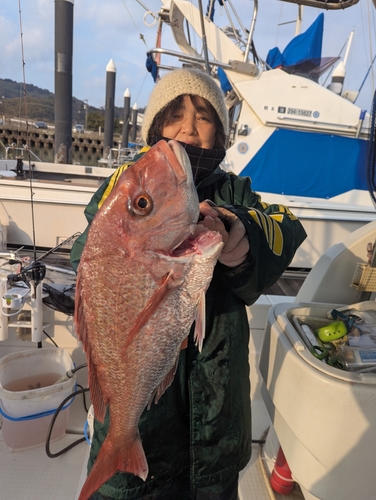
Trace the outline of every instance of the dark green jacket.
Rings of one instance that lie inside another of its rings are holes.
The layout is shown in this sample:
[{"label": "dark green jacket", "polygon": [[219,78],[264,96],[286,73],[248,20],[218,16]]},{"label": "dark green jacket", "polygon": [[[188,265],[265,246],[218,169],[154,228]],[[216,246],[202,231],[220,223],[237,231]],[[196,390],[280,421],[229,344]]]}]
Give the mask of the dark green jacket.
[{"label": "dark green jacket", "polygon": [[[254,303],[262,293],[278,279],[291,261],[297,249],[306,236],[302,225],[287,207],[263,204],[258,195],[251,190],[250,178],[241,178],[218,168],[197,187],[200,201],[210,199],[220,206],[225,205],[243,221],[249,238],[250,250],[246,262],[232,269],[217,263],[212,281],[206,295],[206,336],[201,354],[195,346],[190,332],[188,349],[182,350],[175,379],[156,405],[144,411],[139,425],[142,442],[149,465],[149,475],[145,484],[140,478],[127,474],[118,473],[99,489],[103,496],[118,499],[134,499],[148,493],[180,472],[189,468],[192,487],[201,487],[224,482],[247,465],[251,455],[251,418],[249,365],[248,358],[249,326],[245,306]],[[89,464],[90,470],[108,428],[108,414],[103,426],[95,421],[95,431]],[[93,198],[86,210],[86,217],[91,221],[108,186],[107,180]],[[72,249],[72,265],[77,266],[86,237],[84,233]]]}]

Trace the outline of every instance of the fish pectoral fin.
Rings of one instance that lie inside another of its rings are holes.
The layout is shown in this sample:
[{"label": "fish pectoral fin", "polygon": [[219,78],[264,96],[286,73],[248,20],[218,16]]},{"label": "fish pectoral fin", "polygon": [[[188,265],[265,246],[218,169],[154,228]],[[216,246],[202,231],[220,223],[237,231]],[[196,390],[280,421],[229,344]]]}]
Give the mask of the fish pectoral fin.
[{"label": "fish pectoral fin", "polygon": [[109,434],[102,445],[97,457],[81,490],[78,500],[87,500],[107,481],[118,471],[123,472],[131,473],[139,477],[145,482],[148,474],[148,466],[146,458],[139,435],[128,446],[124,446],[120,452],[115,450],[119,450],[119,446],[114,446]]},{"label": "fish pectoral fin", "polygon": [[205,294],[206,293],[202,292],[197,308],[196,315],[194,335],[194,339],[200,353],[202,351],[203,341],[205,337],[205,330],[206,326],[205,317]]},{"label": "fish pectoral fin", "polygon": [[153,392],[150,398],[147,407],[148,411],[149,410],[154,400],[155,404],[157,404],[160,398],[171,384],[174,378],[177,368],[179,360],[178,356],[172,368],[167,374],[162,382]]},{"label": "fish pectoral fin", "polygon": [[123,355],[128,346],[141,329],[155,312],[160,304],[164,300],[167,295],[173,288],[172,284],[173,282],[173,272],[170,272],[164,276],[159,286],[155,291],[146,304],[142,311],[137,318],[132,328],[129,332],[126,340],[122,350]]}]

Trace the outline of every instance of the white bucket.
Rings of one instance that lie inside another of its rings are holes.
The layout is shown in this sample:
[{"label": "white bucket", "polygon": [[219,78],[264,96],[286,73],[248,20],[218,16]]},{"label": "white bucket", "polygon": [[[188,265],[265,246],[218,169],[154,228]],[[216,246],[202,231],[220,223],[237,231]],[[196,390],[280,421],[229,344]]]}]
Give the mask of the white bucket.
[{"label": "white bucket", "polygon": [[[0,359],[0,391],[2,423],[2,435],[5,444],[10,451],[17,451],[33,448],[44,444],[52,417],[57,408],[73,391],[75,383],[75,376],[67,381],[51,386],[68,371],[74,367],[71,357],[61,348],[40,348],[9,354]],[[64,437],[68,420],[70,399],[56,419],[51,437],[51,442]]]}]

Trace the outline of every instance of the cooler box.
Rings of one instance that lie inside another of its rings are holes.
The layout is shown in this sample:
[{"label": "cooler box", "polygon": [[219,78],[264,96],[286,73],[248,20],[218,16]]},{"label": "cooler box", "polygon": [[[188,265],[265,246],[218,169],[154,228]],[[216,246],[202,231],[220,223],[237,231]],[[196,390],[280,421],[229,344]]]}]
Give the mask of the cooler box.
[{"label": "cooler box", "polygon": [[[345,371],[328,365],[313,355],[299,325],[305,322],[315,328],[331,323],[326,314],[332,309],[341,307],[335,305],[314,303],[276,304],[270,309],[260,359],[260,370],[263,380],[262,394],[278,438],[294,478],[299,484],[306,499],[335,500],[374,500],[376,492],[376,373]],[[368,308],[376,316],[376,302],[364,302],[347,308]]]}]

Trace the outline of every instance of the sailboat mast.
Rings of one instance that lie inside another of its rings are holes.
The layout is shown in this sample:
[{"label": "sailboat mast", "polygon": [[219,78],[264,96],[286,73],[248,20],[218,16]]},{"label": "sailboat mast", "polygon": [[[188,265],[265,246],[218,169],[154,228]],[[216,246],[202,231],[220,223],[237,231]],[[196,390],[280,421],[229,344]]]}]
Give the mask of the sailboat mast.
[{"label": "sailboat mast", "polygon": [[200,16],[200,20],[202,39],[203,46],[204,58],[206,71],[209,75],[210,73],[209,60],[208,56],[208,52],[206,36],[205,31],[204,20],[202,4],[202,0],[198,0],[198,4]]},{"label": "sailboat mast", "polygon": [[298,5],[298,13],[296,22],[295,35],[296,36],[300,34],[301,33],[301,29],[303,14],[303,5]]},{"label": "sailboat mast", "polygon": [[251,25],[249,33],[245,50],[244,54],[244,58],[243,61],[248,63],[248,59],[254,31],[255,27],[258,10],[258,0],[254,0],[254,8],[251,23]]}]

